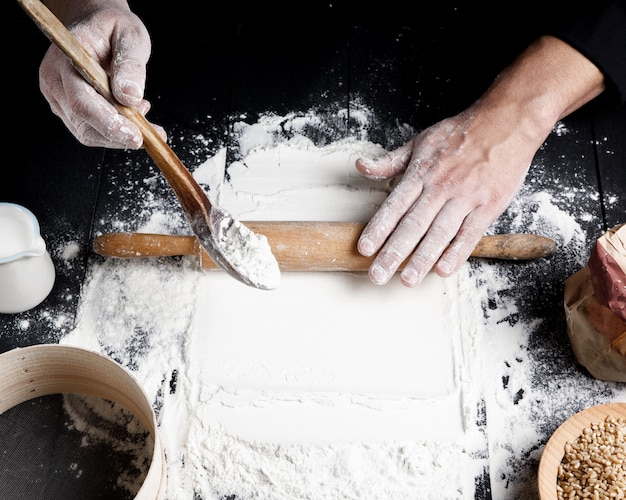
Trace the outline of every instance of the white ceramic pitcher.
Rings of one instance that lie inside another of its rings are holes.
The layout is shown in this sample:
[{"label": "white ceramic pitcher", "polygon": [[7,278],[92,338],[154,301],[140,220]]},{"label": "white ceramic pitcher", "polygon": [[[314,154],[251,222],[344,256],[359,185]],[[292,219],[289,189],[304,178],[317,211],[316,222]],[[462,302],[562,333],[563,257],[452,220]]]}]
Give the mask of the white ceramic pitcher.
[{"label": "white ceramic pitcher", "polygon": [[0,202],[0,313],[19,313],[30,309],[38,305],[49,295],[55,280],[55,272],[54,265],[41,235],[38,221],[32,212],[24,207],[13,203],[5,202]]}]

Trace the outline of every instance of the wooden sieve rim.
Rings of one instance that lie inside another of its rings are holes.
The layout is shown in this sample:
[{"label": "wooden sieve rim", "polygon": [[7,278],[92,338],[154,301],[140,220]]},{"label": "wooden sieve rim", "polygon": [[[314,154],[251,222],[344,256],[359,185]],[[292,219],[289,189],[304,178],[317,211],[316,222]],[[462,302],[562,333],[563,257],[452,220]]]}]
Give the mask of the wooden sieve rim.
[{"label": "wooden sieve rim", "polygon": [[104,398],[118,404],[133,413],[153,436],[154,446],[151,464],[143,483],[136,496],[135,500],[162,500],[165,496],[166,475],[165,458],[152,405],[138,383],[128,371],[114,361],[99,354],[82,348],[52,344],[42,344],[11,350],[0,355],[0,414],[17,405],[35,398],[46,395],[68,393],[79,394]]},{"label": "wooden sieve rim", "polygon": [[602,423],[609,415],[618,418],[626,418],[626,403],[607,403],[588,408],[573,415],[560,425],[547,442],[541,457],[538,470],[538,482],[539,496],[541,500],[557,500],[557,485],[558,467],[564,456],[566,443],[577,440],[585,428],[589,427],[595,423]]}]

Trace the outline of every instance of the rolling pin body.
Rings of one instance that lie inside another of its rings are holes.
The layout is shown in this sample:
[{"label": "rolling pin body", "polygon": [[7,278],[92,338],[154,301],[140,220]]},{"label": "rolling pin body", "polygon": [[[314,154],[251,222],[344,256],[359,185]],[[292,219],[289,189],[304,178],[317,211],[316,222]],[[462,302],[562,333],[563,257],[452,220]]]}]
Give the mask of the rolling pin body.
[{"label": "rolling pin body", "polygon": [[[281,271],[367,271],[374,258],[362,256],[356,249],[357,240],[365,226],[363,223],[343,222],[291,221],[262,221],[260,222],[245,222],[246,226],[256,233],[266,236],[278,263]],[[112,233],[98,236],[93,244],[95,252],[104,256],[125,258],[187,255],[196,255],[200,260],[202,268],[209,270],[218,268],[202,248],[194,236],[180,236],[139,233]],[[554,240],[541,236],[532,234],[504,234],[483,237],[472,253],[472,257],[514,260],[528,260],[547,256],[553,253],[555,246]]]}]

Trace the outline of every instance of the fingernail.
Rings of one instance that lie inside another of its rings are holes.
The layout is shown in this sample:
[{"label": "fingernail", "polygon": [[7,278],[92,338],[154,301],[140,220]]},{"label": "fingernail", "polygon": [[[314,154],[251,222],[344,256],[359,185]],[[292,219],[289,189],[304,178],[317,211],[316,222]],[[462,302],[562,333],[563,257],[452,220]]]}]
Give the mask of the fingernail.
[{"label": "fingernail", "polygon": [[358,160],[361,164],[361,171],[363,175],[372,180],[381,181],[387,179],[386,174],[379,174],[380,166],[379,168],[380,158],[374,159],[366,159],[362,158]]},{"label": "fingernail", "polygon": [[375,252],[375,248],[373,243],[370,239],[365,237],[359,240],[358,247],[361,254],[365,256],[370,256]]},{"label": "fingernail", "polygon": [[139,134],[135,134],[131,128],[125,126],[121,126],[123,127],[119,130],[126,135],[126,139],[128,144],[128,148],[133,149],[137,149],[141,147],[143,143],[143,137]]},{"label": "fingernail", "polygon": [[120,86],[122,93],[126,98],[132,106],[137,106],[141,104],[143,97],[142,89],[134,82],[130,81],[125,81]]},{"label": "fingernail", "polygon": [[132,149],[138,149],[142,147],[143,143],[143,137],[140,135],[133,135],[131,141],[132,145]]},{"label": "fingernail", "polygon": [[416,286],[421,282],[423,278],[423,274],[418,272],[412,268],[404,269],[401,274],[401,278],[404,283],[409,286]]},{"label": "fingernail", "polygon": [[359,158],[359,162],[363,164],[363,165],[367,167],[371,166],[375,164],[375,161],[371,159],[367,158]]},{"label": "fingernail", "polygon": [[385,269],[381,266],[375,263],[370,269],[369,275],[372,282],[376,284],[382,284],[386,283],[388,279],[388,275]]},{"label": "fingernail", "polygon": [[441,260],[437,265],[437,269],[442,273],[446,275],[449,275],[453,270],[453,264],[449,261],[445,260]]}]

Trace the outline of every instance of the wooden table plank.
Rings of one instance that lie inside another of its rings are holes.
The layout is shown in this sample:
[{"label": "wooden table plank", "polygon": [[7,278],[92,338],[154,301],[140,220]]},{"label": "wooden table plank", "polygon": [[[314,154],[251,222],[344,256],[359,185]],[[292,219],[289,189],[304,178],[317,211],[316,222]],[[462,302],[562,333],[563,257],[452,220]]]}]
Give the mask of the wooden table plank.
[{"label": "wooden table plank", "polygon": [[346,28],[339,26],[297,25],[291,26],[244,25],[240,29],[237,45],[236,61],[233,66],[232,113],[245,115],[253,124],[258,114],[268,112],[283,115],[290,112],[305,112],[313,108],[322,110],[328,105],[348,107],[347,70],[347,51]]},{"label": "wooden table plank", "polygon": [[593,133],[595,142],[603,207],[605,215],[605,230],[620,224],[626,223],[626,105],[615,112],[605,112],[595,116]]},{"label": "wooden table plank", "polygon": [[101,172],[102,150],[84,148],[69,132],[58,118],[51,113],[49,106],[38,89],[38,66],[50,43],[15,2],[8,2],[2,6],[4,18],[9,19],[20,35],[19,50],[7,50],[4,57],[12,76],[4,79],[4,91],[12,102],[20,103],[21,112],[11,114],[6,141],[12,151],[11,160],[5,165],[0,186],[0,201],[7,201],[20,204],[30,209],[39,220],[41,233],[51,254],[56,270],[56,281],[48,298],[36,308],[17,315],[0,315],[0,353],[15,347],[48,341],[53,342],[72,329],[85,268],[85,262],[90,246],[90,234],[95,203]]}]

